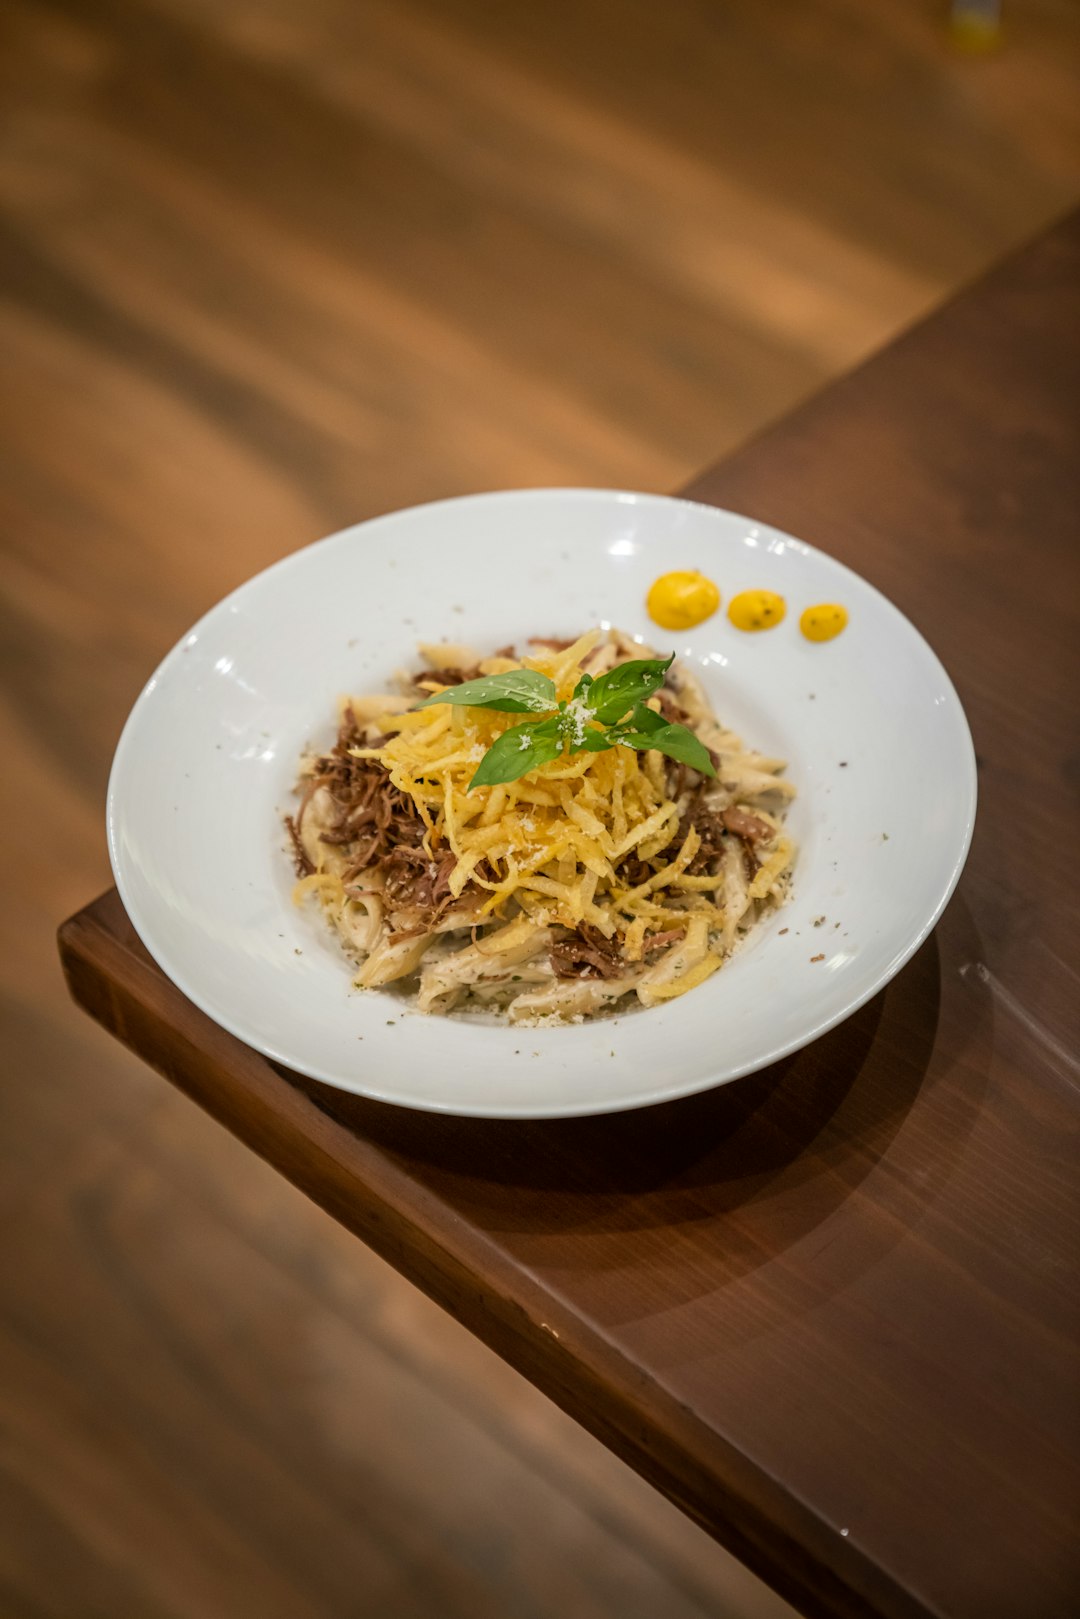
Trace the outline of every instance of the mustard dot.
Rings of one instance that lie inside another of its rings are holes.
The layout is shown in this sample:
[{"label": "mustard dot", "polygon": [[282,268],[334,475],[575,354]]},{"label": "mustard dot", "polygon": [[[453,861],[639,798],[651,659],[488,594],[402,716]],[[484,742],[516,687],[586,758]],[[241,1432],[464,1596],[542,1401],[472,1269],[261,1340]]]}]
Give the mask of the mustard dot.
[{"label": "mustard dot", "polygon": [[782,621],[786,613],[786,604],[783,597],[773,592],[759,589],[741,592],[734,597],[728,606],[728,616],[734,627],[747,632],[754,632],[773,628]]},{"label": "mustard dot", "polygon": [[654,621],[666,629],[675,630],[687,629],[703,622],[715,613],[720,604],[720,593],[716,585],[698,571],[672,571],[657,578],[650,588],[646,600],[647,610]]},{"label": "mustard dot", "polygon": [[838,604],[820,604],[806,609],[800,617],[800,628],[806,638],[815,642],[824,642],[832,639],[841,633],[848,624],[848,614],[845,608]]}]

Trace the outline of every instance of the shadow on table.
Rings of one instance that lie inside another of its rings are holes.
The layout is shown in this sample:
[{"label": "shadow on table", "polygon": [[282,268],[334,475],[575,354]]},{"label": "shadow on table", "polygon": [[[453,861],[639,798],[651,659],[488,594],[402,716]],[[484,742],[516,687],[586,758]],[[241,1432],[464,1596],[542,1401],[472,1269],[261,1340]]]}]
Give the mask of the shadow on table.
[{"label": "shadow on table", "polygon": [[[833,1032],[758,1074],[680,1101],[615,1115],[552,1121],[499,1121],[420,1115],[298,1081],[328,1111],[399,1160],[405,1169],[468,1220],[493,1234],[524,1264],[565,1274],[626,1264],[626,1233],[635,1233],[635,1275],[654,1273],[665,1302],[745,1273],[800,1241],[856,1197],[876,1228],[875,1248],[900,1236],[948,1169],[977,1112],[979,1086],[963,1053],[989,1029],[987,998],[969,994],[950,964],[948,1029],[942,1030],[943,967],[938,935],[934,935],[887,988]],[[945,956],[950,963],[977,956],[971,920],[962,902],[953,901]],[[895,1145],[918,1102],[917,1146],[898,1154]],[[870,1197],[858,1189],[887,1158]],[[958,1064],[967,1076],[959,1086],[952,1081]],[[947,1089],[947,1106],[934,1100]]]}]

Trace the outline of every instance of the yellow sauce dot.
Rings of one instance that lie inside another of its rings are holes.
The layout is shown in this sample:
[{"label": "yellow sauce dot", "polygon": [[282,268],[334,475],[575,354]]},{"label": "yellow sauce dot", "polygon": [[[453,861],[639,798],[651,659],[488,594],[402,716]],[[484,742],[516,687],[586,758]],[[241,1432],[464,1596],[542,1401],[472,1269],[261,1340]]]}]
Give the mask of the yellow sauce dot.
[{"label": "yellow sauce dot", "polygon": [[801,616],[800,625],[803,634],[810,640],[816,642],[824,642],[832,639],[843,631],[848,622],[848,613],[843,606],[836,604],[822,604],[807,608]]},{"label": "yellow sauce dot", "polygon": [[696,570],[670,572],[657,578],[649,589],[646,602],[648,612],[653,620],[666,629],[681,630],[698,625],[715,613],[720,604],[720,592],[714,583]]},{"label": "yellow sauce dot", "polygon": [[783,597],[770,591],[758,589],[741,592],[733,598],[729,605],[728,616],[732,624],[738,629],[749,632],[755,632],[773,628],[783,620],[786,614],[786,604]]}]

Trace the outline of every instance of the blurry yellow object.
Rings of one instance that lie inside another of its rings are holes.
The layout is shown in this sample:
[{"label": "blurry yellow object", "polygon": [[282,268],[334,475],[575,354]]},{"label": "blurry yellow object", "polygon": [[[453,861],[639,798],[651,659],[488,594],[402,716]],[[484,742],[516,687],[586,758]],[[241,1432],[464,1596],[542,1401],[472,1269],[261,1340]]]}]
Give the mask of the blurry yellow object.
[{"label": "blurry yellow object", "polygon": [[682,630],[698,625],[715,613],[720,604],[720,593],[716,585],[698,571],[672,571],[657,578],[651,586],[647,596],[647,609],[652,619],[666,630]]},{"label": "blurry yellow object", "polygon": [[773,628],[783,620],[786,614],[786,603],[782,596],[768,590],[758,589],[741,592],[732,599],[728,609],[728,616],[734,627],[747,632],[755,632]]},{"label": "blurry yellow object", "polygon": [[949,30],[952,43],[957,49],[969,53],[980,53],[992,51],[1000,45],[1002,33],[999,0],[954,0],[950,10]]},{"label": "blurry yellow object", "polygon": [[841,604],[822,604],[807,608],[800,617],[800,627],[804,636],[813,642],[824,642],[832,639],[843,631],[848,622],[848,613]]}]

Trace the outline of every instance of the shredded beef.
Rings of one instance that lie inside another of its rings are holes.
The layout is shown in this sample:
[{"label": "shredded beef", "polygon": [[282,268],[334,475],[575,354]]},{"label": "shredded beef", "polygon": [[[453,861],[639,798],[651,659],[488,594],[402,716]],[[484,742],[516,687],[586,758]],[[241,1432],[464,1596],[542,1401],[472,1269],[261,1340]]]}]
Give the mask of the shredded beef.
[{"label": "shredded beef", "polygon": [[636,887],[654,875],[654,868],[638,856],[636,852],[631,852],[622,859],[615,868],[617,877],[629,887]]},{"label": "shredded beef", "polygon": [[[556,978],[616,978],[627,970],[618,938],[608,939],[592,924],[582,923],[574,930],[561,930],[550,950],[549,957]],[[643,943],[643,957],[647,959],[652,954],[682,939],[686,929],[677,928],[647,936]]]},{"label": "shredded beef", "polygon": [[431,885],[429,868],[432,864],[422,849],[403,845],[395,848],[385,855],[381,863],[386,898],[391,905],[398,906],[412,903],[417,890],[422,884],[429,890]]},{"label": "shredded beef", "polygon": [[298,877],[304,877],[314,872],[315,868],[306,851],[301,840],[295,818],[291,815],[285,817],[285,825],[290,838]]},{"label": "shredded beef", "polygon": [[[683,813],[673,842],[681,847],[692,827],[702,841],[686,869],[688,875],[700,875],[715,872],[732,835],[741,842],[748,877],[752,878],[761,865],[756,852],[756,844],[774,837],[774,829],[764,820],[737,806],[722,810],[710,809],[705,801],[707,785],[700,780]],[[636,887],[654,874],[655,867],[632,851],[617,864],[616,871],[618,878],[629,887]]]},{"label": "shredded beef", "polygon": [[[342,875],[347,884],[371,867],[379,868],[387,901],[395,910],[416,912],[417,925],[431,925],[453,901],[448,884],[457,859],[449,850],[433,860],[422,847],[426,828],[413,800],[394,787],[384,766],[376,759],[355,758],[350,749],[364,745],[364,738],[349,709],[332,752],[317,759],[296,816],[285,818],[300,875],[315,869],[305,851],[300,834],[305,811],[318,788],[325,788],[331,800],[329,824],[320,834],[320,840],[341,849],[347,863]],[[482,861],[475,873],[493,882],[496,874]],[[463,892],[478,893],[478,885],[470,881]],[[376,738],[375,747],[388,739]]]},{"label": "shredded beef", "polygon": [[481,677],[479,665],[468,667],[451,667],[436,669],[427,668],[413,677],[413,685],[420,687],[429,682],[436,682],[442,686],[447,687],[461,684]]},{"label": "shredded beef", "polygon": [[675,694],[666,685],[655,694],[663,717],[668,723],[689,724],[690,716],[686,710],[678,704]]},{"label": "shredded beef", "polygon": [[403,847],[417,851],[426,829],[413,801],[394,787],[385,768],[375,759],[356,758],[350,750],[365,742],[351,709],[346,712],[334,749],[316,761],[295,819],[286,820],[299,865],[301,854],[308,870],[312,865],[303,849],[300,835],[305,812],[315,792],[324,787],[330,799],[329,823],[320,834],[320,841],[344,850],[348,864],[343,874],[345,882],[353,879],[364,869],[384,859],[392,850]]},{"label": "shredded beef", "polygon": [[761,818],[736,805],[722,811],[720,818],[726,831],[736,837],[740,843],[744,867],[748,881],[752,881],[761,864],[757,851],[758,843],[774,837],[774,829]]},{"label": "shredded beef", "polygon": [[608,939],[592,924],[582,923],[574,930],[562,930],[552,945],[549,958],[555,975],[560,978],[609,978],[617,976],[625,969],[618,939]]},{"label": "shredded beef", "polygon": [[685,812],[680,827],[680,839],[684,839],[691,825],[697,830],[702,842],[686,869],[690,876],[716,871],[727,843],[732,835],[739,841],[748,878],[752,879],[760,865],[755,845],[774,836],[774,829],[764,820],[737,806],[718,811],[710,810],[704,802],[704,788],[700,788]]},{"label": "shredded beef", "polygon": [[761,818],[736,805],[723,811],[722,818],[725,826],[728,831],[752,843],[769,840],[775,836],[774,828]]},{"label": "shredded beef", "polygon": [[391,851],[382,864],[385,894],[392,906],[399,907],[417,907],[424,911],[436,912],[444,900],[450,897],[449,880],[456,864],[456,858],[451,852],[438,861],[428,859],[423,849],[400,846]]},{"label": "shredded beef", "polygon": [[[446,687],[462,684],[483,677],[478,664],[466,667],[450,667],[435,669],[429,668],[421,671],[412,677],[413,686],[424,687],[427,682],[436,682]],[[491,657],[511,659],[516,655],[513,645],[507,645],[495,650]]]},{"label": "shredded beef", "polygon": [[677,802],[685,790],[689,773],[689,768],[684,762],[666,758],[664,762],[666,791],[669,799]]},{"label": "shredded beef", "polygon": [[682,816],[678,836],[681,845],[692,827],[697,832],[702,842],[686,868],[688,875],[699,875],[712,871],[723,854],[725,828],[722,814],[710,809],[704,801],[705,788],[703,783],[695,792]]},{"label": "shredded beef", "polygon": [[724,850],[722,828],[717,819],[709,818],[708,822],[698,828],[701,839],[700,845],[686,867],[686,875],[695,876],[710,874],[716,871]]}]

